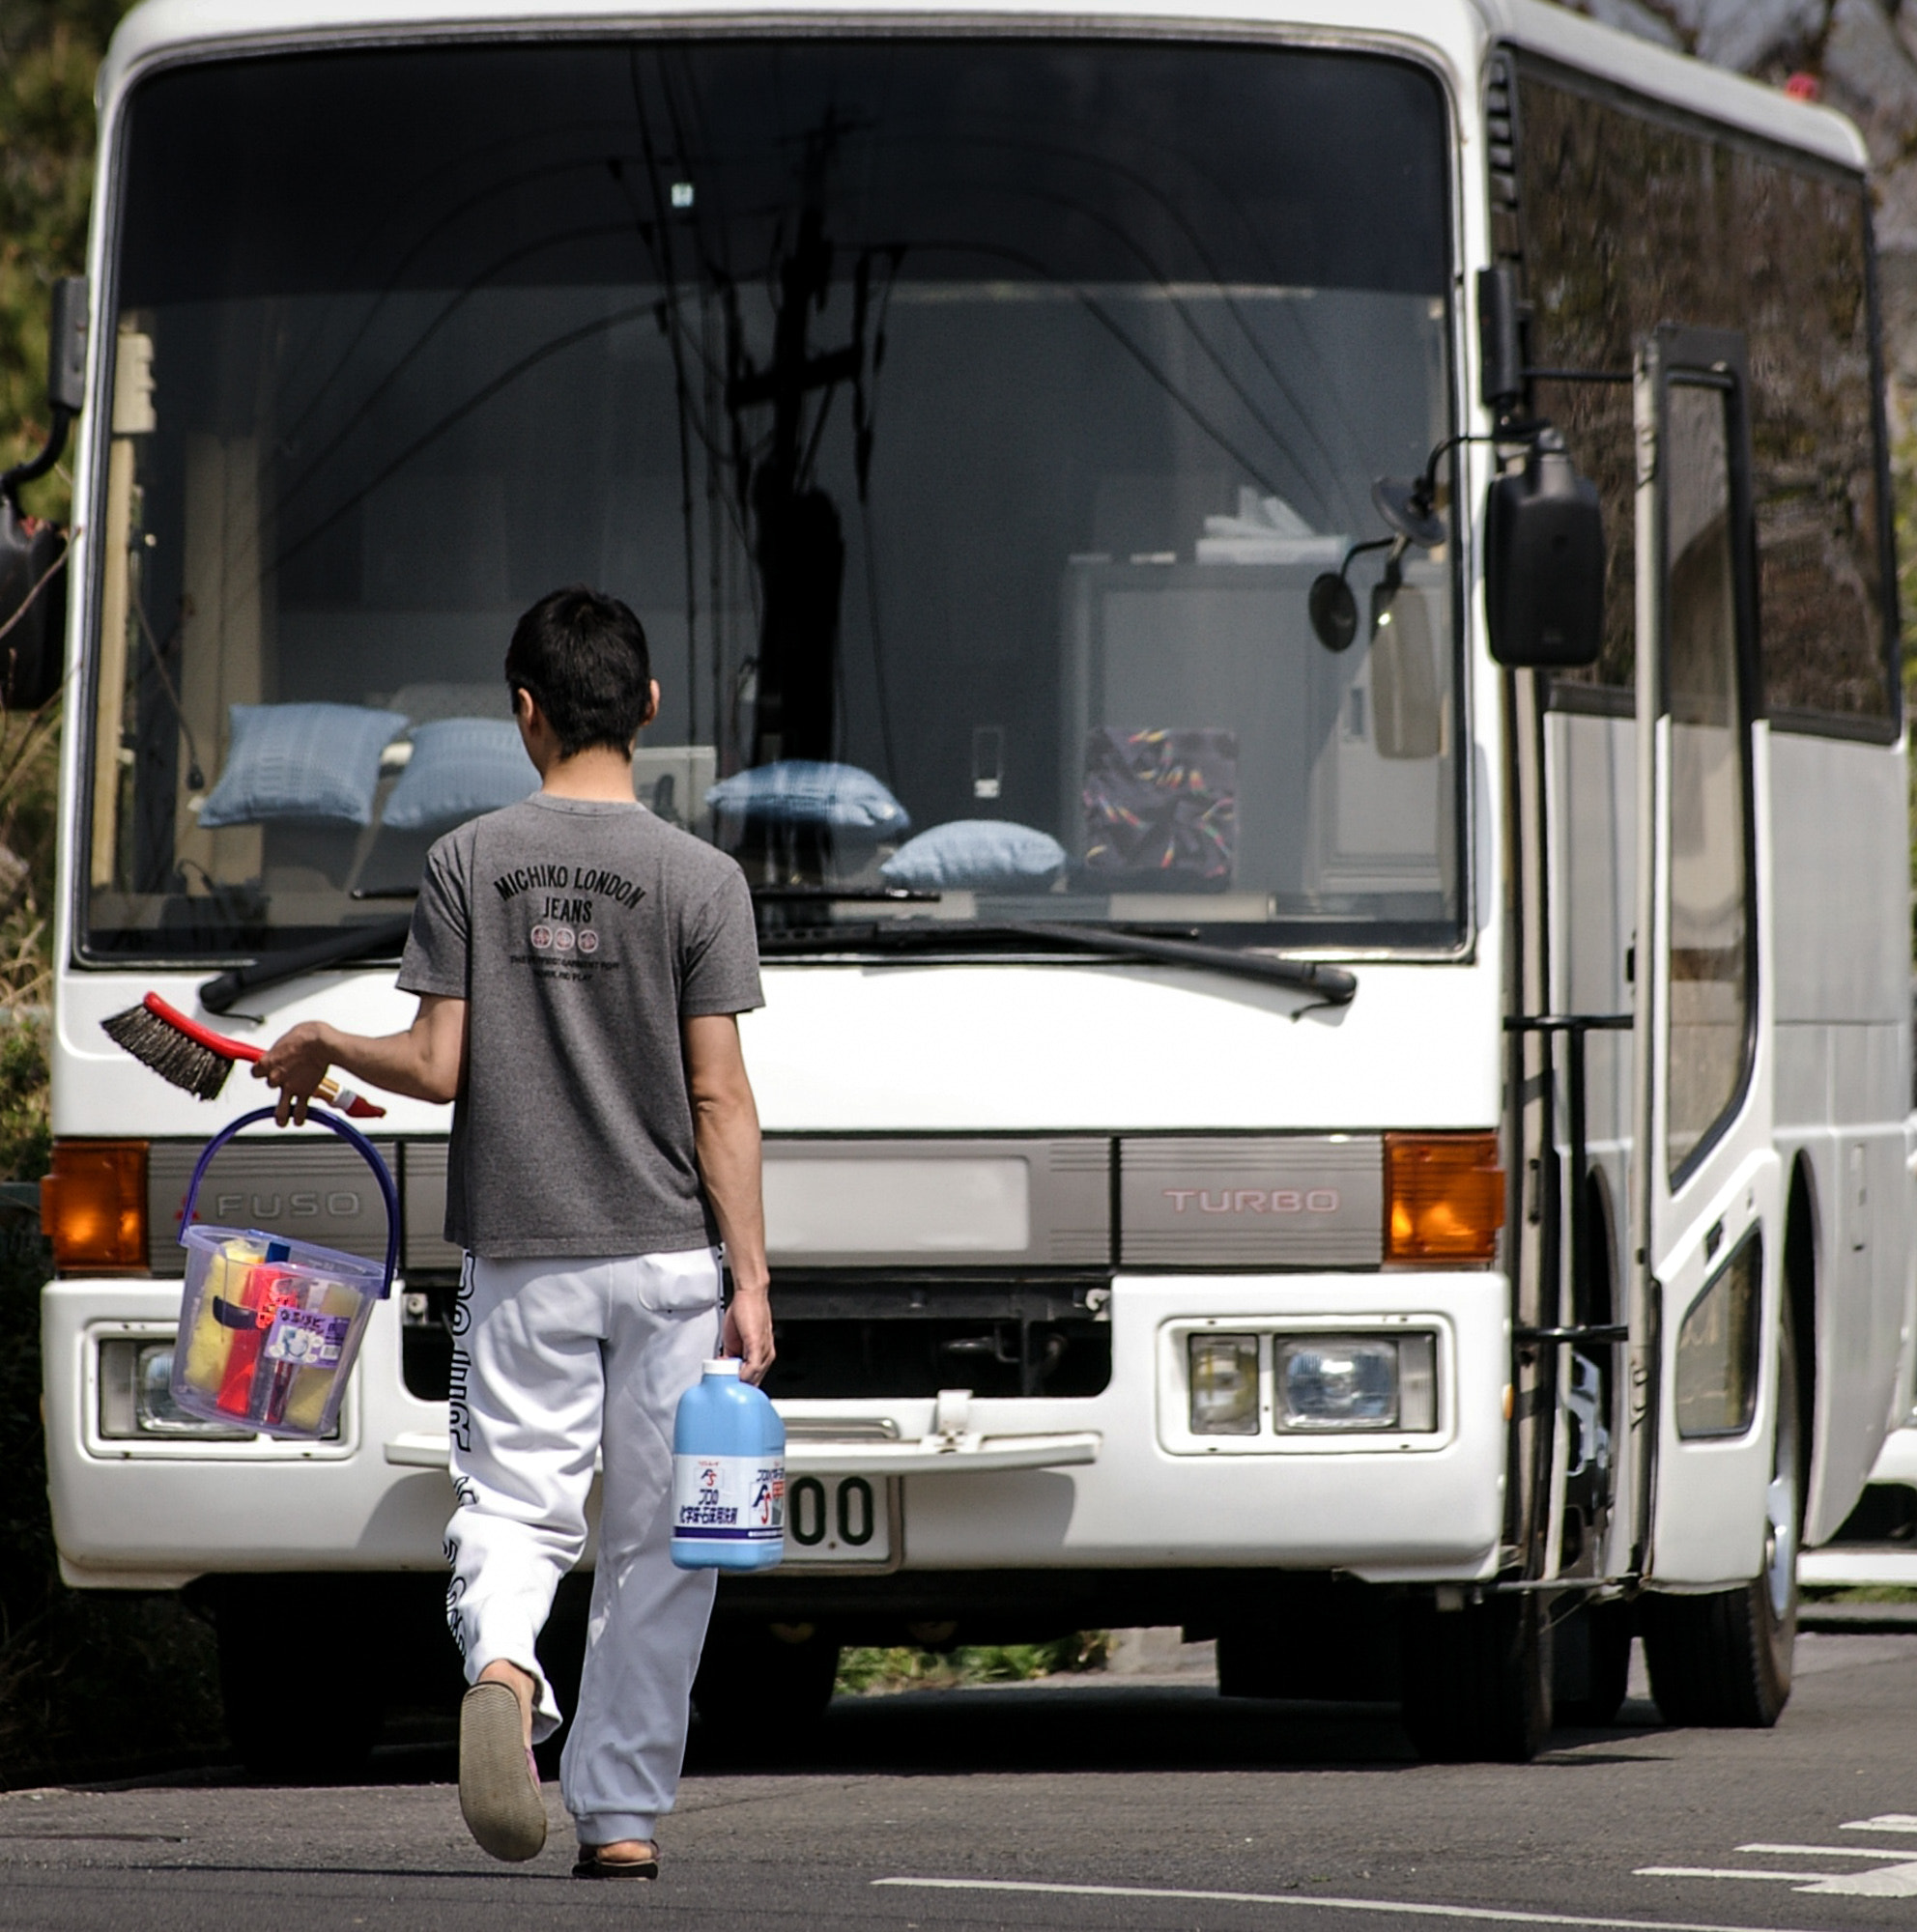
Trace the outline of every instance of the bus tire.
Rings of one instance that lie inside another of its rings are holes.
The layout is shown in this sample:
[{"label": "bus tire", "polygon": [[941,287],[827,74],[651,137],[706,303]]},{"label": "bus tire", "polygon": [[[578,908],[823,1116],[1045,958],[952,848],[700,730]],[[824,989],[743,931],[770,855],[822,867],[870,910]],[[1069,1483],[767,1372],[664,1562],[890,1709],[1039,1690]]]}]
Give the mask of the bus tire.
[{"label": "bus tire", "polygon": [[1552,1728],[1552,1644],[1541,1598],[1514,1592],[1442,1612],[1431,1603],[1416,1605],[1406,1618],[1403,1722],[1418,1754],[1428,1760],[1528,1762],[1541,1749]]},{"label": "bus tire", "polygon": [[1770,1728],[1789,1700],[1798,1608],[1796,1561],[1802,1520],[1796,1350],[1788,1314],[1780,1325],[1771,1480],[1767,1490],[1763,1567],[1749,1582],[1731,1590],[1692,1596],[1646,1595],[1639,1602],[1640,1621],[1653,1698],[1668,1724],[1700,1727]]},{"label": "bus tire", "polygon": [[730,1747],[788,1745],[802,1739],[816,1726],[833,1695],[841,1648],[832,1633],[811,1625],[772,1625],[727,1622],[710,1627],[692,1690],[693,1703],[706,1731]]},{"label": "bus tire", "polygon": [[1632,1606],[1621,1603],[1587,1604],[1569,1614],[1553,1632],[1556,1672],[1555,1720],[1559,1724],[1583,1728],[1611,1727],[1626,1696],[1634,1626]]}]

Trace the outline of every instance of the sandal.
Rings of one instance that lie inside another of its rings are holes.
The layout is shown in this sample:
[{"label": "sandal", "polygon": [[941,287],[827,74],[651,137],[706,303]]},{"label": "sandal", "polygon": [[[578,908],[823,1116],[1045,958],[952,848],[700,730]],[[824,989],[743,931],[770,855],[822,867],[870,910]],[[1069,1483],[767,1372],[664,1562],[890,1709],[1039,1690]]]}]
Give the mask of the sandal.
[{"label": "sandal", "polygon": [[654,1880],[658,1875],[659,1865],[656,1847],[648,1846],[648,1856],[636,1859],[608,1859],[603,1856],[603,1847],[581,1845],[572,1875],[576,1878],[615,1880]]},{"label": "sandal", "polygon": [[507,1684],[488,1680],[473,1685],[461,1701],[459,1751],[459,1795],[462,1813],[474,1839],[492,1858],[516,1862],[531,1860],[544,1848],[548,1823],[536,1764],[524,1740],[524,1720],[519,1697]]}]

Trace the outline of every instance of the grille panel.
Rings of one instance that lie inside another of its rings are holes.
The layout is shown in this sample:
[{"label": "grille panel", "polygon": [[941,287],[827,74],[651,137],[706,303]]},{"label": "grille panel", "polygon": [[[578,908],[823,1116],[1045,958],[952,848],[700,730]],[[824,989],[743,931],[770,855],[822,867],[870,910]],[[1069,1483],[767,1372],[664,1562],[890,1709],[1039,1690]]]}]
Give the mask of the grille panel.
[{"label": "grille panel", "polygon": [[1122,1255],[1124,1264],[1318,1266],[1381,1264],[1383,1257],[1383,1142],[1377,1135],[1273,1136],[1127,1138],[1120,1143]]}]

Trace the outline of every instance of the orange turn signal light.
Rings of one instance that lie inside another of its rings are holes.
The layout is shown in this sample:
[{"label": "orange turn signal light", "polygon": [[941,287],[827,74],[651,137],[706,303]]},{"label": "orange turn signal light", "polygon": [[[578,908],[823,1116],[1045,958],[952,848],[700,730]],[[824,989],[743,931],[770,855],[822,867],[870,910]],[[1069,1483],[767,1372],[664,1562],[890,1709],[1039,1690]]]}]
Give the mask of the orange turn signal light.
[{"label": "orange turn signal light", "polygon": [[148,1145],[145,1141],[66,1140],[54,1142],[51,1172],[40,1182],[42,1230],[51,1242],[55,1268],[62,1273],[147,1271],[147,1187]]},{"label": "orange turn signal light", "polygon": [[1493,1133],[1390,1134],[1384,1136],[1387,1215],[1385,1259],[1389,1263],[1436,1264],[1488,1262],[1495,1257],[1498,1232],[1503,1225],[1506,1177],[1499,1162],[1498,1137]]}]

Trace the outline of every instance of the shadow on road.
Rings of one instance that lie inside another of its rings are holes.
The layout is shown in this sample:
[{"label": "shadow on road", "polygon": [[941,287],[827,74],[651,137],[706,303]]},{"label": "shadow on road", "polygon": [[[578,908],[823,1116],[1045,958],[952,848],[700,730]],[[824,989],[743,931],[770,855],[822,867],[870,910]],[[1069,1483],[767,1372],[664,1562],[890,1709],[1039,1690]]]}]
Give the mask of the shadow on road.
[{"label": "shadow on road", "polygon": [[[1220,1697],[1209,1684],[1151,1684],[1095,1679],[837,1698],[817,1724],[788,1735],[722,1733],[696,1721],[688,1749],[686,1776],[846,1774],[932,1777],[957,1772],[1149,1773],[1280,1769],[1402,1771],[1417,1763],[1393,1705],[1313,1704]],[[414,1712],[353,1782],[395,1786],[457,1781],[452,1713]],[[1538,1764],[1570,1768],[1646,1760],[1651,1754],[1637,1747],[1659,1722],[1654,1706],[1633,1698],[1613,1730],[1559,1730]],[[260,1783],[235,1765],[209,1765],[97,1788],[126,1788],[128,1784],[224,1786]],[[557,1776],[557,1753],[541,1750],[543,1771]]]},{"label": "shadow on road", "polygon": [[710,1734],[696,1725],[688,1756],[687,1773],[736,1771],[755,1764],[905,1775],[958,1770],[1158,1771],[1338,1765],[1393,1768],[1415,1761],[1394,1706],[1292,1704],[1221,1697],[1210,1686],[1076,1682],[836,1698],[819,1726],[802,1738],[763,1740]]}]

